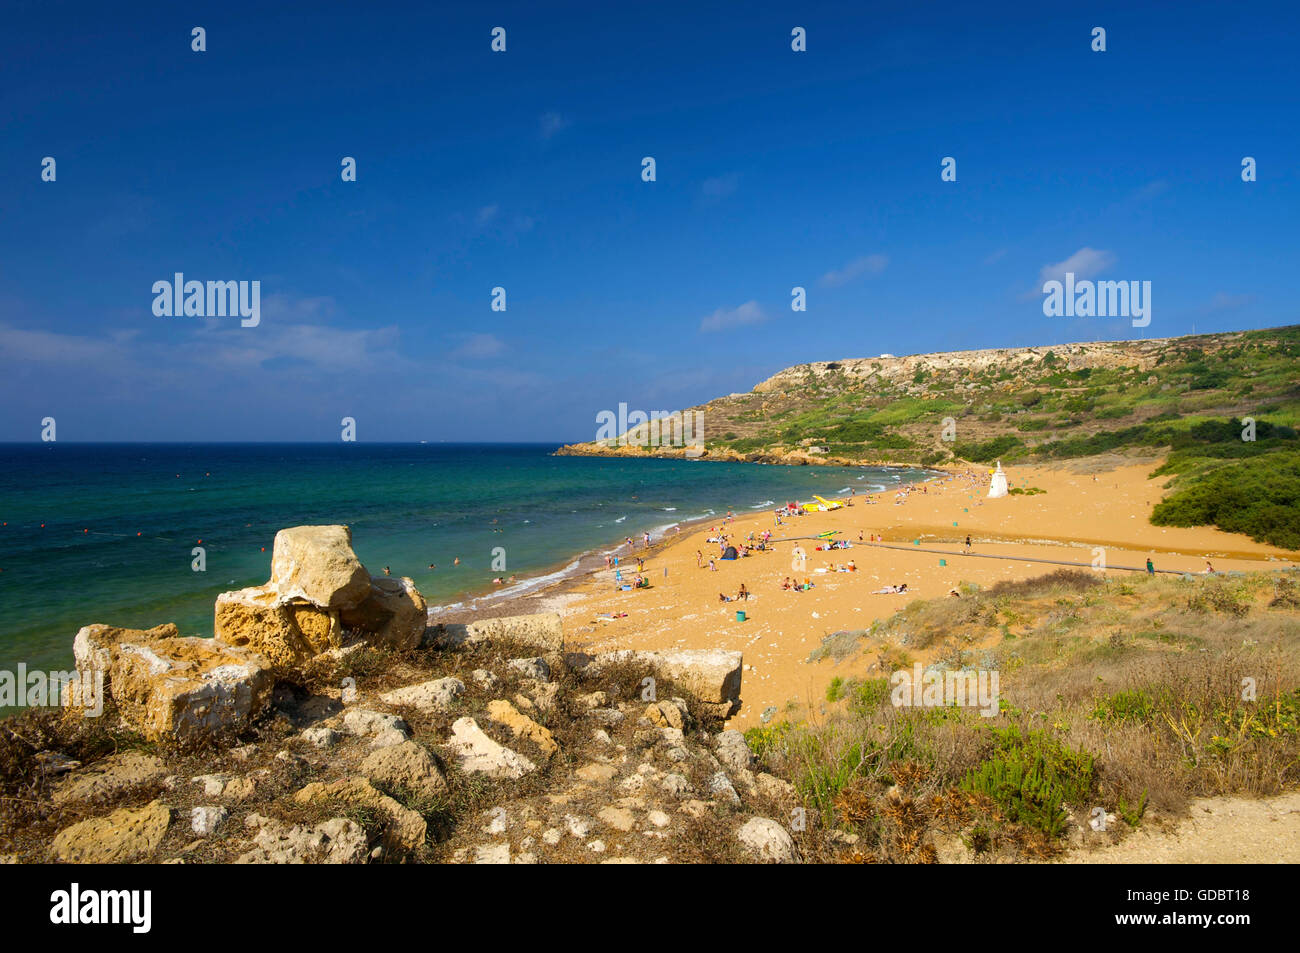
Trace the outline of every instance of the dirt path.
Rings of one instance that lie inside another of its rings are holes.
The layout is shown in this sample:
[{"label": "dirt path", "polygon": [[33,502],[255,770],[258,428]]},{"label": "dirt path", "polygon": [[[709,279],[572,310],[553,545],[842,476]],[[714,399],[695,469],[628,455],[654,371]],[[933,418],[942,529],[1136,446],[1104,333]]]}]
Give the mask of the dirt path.
[{"label": "dirt path", "polygon": [[1267,799],[1228,797],[1197,800],[1191,806],[1191,816],[1183,820],[1171,831],[1143,830],[1125,837],[1120,843],[1099,849],[1080,848],[1069,852],[1059,862],[1089,864],[1117,864],[1300,863],[1300,790]]}]

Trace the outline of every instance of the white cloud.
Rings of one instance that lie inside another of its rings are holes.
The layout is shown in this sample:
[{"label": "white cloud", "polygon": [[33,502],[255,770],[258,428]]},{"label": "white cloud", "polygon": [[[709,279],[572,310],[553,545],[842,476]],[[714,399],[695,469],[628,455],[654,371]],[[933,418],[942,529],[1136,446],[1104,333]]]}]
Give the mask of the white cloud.
[{"label": "white cloud", "polygon": [[571,124],[570,120],[553,111],[548,111],[540,116],[540,133],[543,139],[549,139]]},{"label": "white cloud", "polygon": [[766,320],[766,316],[762,311],[756,301],[751,300],[731,310],[719,309],[702,319],[699,331],[704,332],[711,332],[760,323]]},{"label": "white cloud", "polygon": [[481,208],[476,215],[476,222],[481,226],[485,225],[492,221],[497,215],[500,207],[496,204],[490,204]]},{"label": "white cloud", "polygon": [[887,255],[873,254],[854,259],[838,270],[829,271],[821,277],[820,284],[825,287],[839,287],[865,275],[875,275],[881,273],[887,265],[888,261]]},{"label": "white cloud", "polygon": [[1116,256],[1109,251],[1083,247],[1063,261],[1043,266],[1039,274],[1040,284],[1053,280],[1063,280],[1067,272],[1073,273],[1077,279],[1085,279],[1101,273],[1112,267],[1116,261]]},{"label": "white cloud", "polygon": [[504,342],[494,335],[486,333],[478,333],[464,336],[459,346],[452,351],[450,357],[455,358],[482,359],[496,356],[506,348]]}]

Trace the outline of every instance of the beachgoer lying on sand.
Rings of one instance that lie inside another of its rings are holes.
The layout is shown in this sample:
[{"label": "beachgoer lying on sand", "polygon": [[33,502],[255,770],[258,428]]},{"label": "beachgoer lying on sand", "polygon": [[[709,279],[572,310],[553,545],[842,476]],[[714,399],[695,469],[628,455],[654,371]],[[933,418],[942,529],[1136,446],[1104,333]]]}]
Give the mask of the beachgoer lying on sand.
[{"label": "beachgoer lying on sand", "polygon": [[872,594],[893,594],[898,591],[893,585],[886,585],[880,589],[873,591]]},{"label": "beachgoer lying on sand", "polygon": [[719,600],[724,603],[732,601],[732,598],[727,596],[723,593],[719,593]]},{"label": "beachgoer lying on sand", "polygon": [[948,595],[954,597],[960,597],[961,595],[958,589],[950,589]]},{"label": "beachgoer lying on sand", "polygon": [[790,590],[792,587],[792,582],[790,577],[785,577],[782,584],[781,588],[784,590]]}]

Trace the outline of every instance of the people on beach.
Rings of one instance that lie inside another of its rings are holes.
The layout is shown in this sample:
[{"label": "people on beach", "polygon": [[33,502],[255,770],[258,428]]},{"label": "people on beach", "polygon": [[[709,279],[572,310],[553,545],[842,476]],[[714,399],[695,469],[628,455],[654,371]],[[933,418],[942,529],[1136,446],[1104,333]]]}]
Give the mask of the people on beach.
[{"label": "people on beach", "polygon": [[1146,573],[1153,575],[1155,571],[1151,557],[1146,560]]},{"label": "people on beach", "polygon": [[696,559],[697,557],[697,568],[703,568],[703,560],[702,551],[697,550]]},{"label": "people on beach", "polygon": [[749,597],[749,593],[744,583],[742,582],[739,588],[737,598],[740,600],[747,601]]},{"label": "people on beach", "polygon": [[964,552],[969,554],[972,550],[972,539],[970,535],[966,535],[965,542]]}]

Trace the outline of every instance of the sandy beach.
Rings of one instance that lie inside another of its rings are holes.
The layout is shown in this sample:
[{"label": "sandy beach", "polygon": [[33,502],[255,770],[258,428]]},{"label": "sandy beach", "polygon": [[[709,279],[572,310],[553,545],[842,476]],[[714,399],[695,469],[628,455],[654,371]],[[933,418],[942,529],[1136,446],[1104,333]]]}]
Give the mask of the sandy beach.
[{"label": "sandy beach", "polygon": [[[1090,567],[1101,549],[1110,574],[1144,566],[1149,557],[1157,570],[1201,573],[1209,560],[1219,572],[1279,569],[1295,565],[1297,554],[1209,528],[1153,527],[1147,520],[1168,478],[1147,479],[1157,463],[1131,464],[1100,470],[1095,461],[1079,467],[1008,467],[1009,486],[1041,489],[1042,493],[988,499],[988,468],[950,473],[906,491],[859,495],[842,509],[776,520],[772,512],[738,514],[731,520],[684,528],[646,550],[619,548],[624,584],[636,576],[636,556],[643,556],[651,589],[620,590],[612,572],[599,569],[558,595],[554,590],[530,600],[528,611],[560,610],[569,643],[584,650],[698,648],[738,649],[744,653],[743,708],[728,724],[743,729],[759,723],[763,712],[774,708],[784,717],[815,717],[831,678],[865,674],[870,657],[839,664],[807,661],[824,637],[841,630],[864,629],[917,598],[942,597],[965,582],[987,587],[999,581],[1035,577],[1070,563]],[[771,530],[771,549],[732,561],[719,559],[719,532],[738,542]],[[817,551],[818,540],[801,539],[807,569],[792,572],[793,537],[813,537],[833,531],[852,548]],[[786,576],[811,579],[814,588],[804,591],[782,590]],[[742,583],[751,594],[747,600],[720,602],[720,593],[735,599]],[[905,594],[877,594],[875,590],[906,583]],[[856,572],[829,571],[853,560]],[[966,535],[972,538],[971,554],[963,553]]]}]

